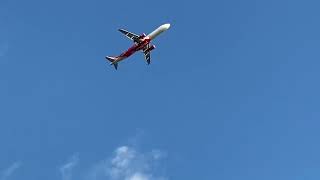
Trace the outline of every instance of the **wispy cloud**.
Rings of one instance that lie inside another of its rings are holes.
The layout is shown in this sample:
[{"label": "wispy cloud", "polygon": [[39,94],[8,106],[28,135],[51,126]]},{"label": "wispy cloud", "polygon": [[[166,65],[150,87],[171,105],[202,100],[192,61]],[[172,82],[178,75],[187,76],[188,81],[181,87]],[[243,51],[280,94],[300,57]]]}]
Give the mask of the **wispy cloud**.
[{"label": "wispy cloud", "polygon": [[62,176],[62,180],[71,180],[72,178],[72,172],[74,168],[79,162],[79,156],[78,154],[74,154],[67,162],[60,167],[60,172]]},{"label": "wispy cloud", "polygon": [[11,166],[1,172],[0,180],[5,180],[9,179],[9,178],[17,169],[21,167],[22,163],[20,162],[14,162]]},{"label": "wispy cloud", "polygon": [[164,156],[161,151],[152,151],[148,153],[144,153],[138,152],[135,148],[127,146],[121,146],[115,150],[113,157],[107,160],[101,162],[96,165],[90,173],[89,179],[96,180],[102,180],[106,179],[115,180],[167,180],[167,178],[157,175],[156,169],[154,167],[159,159]]}]

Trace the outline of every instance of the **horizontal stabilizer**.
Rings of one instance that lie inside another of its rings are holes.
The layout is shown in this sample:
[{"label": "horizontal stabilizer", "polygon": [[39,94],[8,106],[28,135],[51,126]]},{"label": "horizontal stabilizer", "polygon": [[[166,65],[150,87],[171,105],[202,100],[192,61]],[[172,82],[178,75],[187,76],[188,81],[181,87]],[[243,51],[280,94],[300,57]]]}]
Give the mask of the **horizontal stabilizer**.
[{"label": "horizontal stabilizer", "polygon": [[118,58],[110,56],[109,56],[104,57],[111,62],[113,62]]},{"label": "horizontal stabilizer", "polygon": [[113,65],[116,70],[118,69],[118,63],[116,62],[117,58],[118,57],[106,56],[105,58],[110,61],[110,65]]},{"label": "horizontal stabilizer", "polygon": [[118,63],[113,63],[115,69],[117,70],[118,68]]}]

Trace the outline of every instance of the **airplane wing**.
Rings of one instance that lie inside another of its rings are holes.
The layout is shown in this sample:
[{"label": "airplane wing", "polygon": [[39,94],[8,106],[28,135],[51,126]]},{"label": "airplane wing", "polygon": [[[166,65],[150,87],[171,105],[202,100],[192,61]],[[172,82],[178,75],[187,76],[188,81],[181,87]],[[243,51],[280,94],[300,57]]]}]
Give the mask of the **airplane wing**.
[{"label": "airplane wing", "polygon": [[128,38],[135,42],[139,42],[139,35],[135,34],[123,29],[119,29],[120,32],[122,33]]},{"label": "airplane wing", "polygon": [[143,51],[145,58],[146,61],[148,65],[150,64],[151,60],[151,54],[150,56],[151,52],[152,51],[146,51],[150,46],[150,44],[148,44]]}]

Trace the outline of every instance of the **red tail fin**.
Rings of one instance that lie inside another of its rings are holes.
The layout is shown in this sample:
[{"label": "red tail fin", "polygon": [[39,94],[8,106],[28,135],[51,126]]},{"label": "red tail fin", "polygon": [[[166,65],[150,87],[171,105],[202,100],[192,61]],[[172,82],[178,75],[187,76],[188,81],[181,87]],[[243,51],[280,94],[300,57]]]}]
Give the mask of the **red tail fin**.
[{"label": "red tail fin", "polygon": [[118,63],[114,61],[118,60],[117,59],[117,57],[108,56],[104,57],[111,62],[110,65],[113,65],[117,71],[118,65]]}]

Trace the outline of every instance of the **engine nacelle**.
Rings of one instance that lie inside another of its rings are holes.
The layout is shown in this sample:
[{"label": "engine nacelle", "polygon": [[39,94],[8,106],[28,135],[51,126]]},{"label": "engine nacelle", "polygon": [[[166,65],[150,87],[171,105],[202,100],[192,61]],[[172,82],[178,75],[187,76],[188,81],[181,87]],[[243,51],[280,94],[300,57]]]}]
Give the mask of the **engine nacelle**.
[{"label": "engine nacelle", "polygon": [[142,38],[146,37],[146,34],[144,33],[142,34],[141,34],[139,38]]},{"label": "engine nacelle", "polygon": [[146,51],[147,52],[154,50],[156,47],[157,46],[153,45],[149,47]]}]

